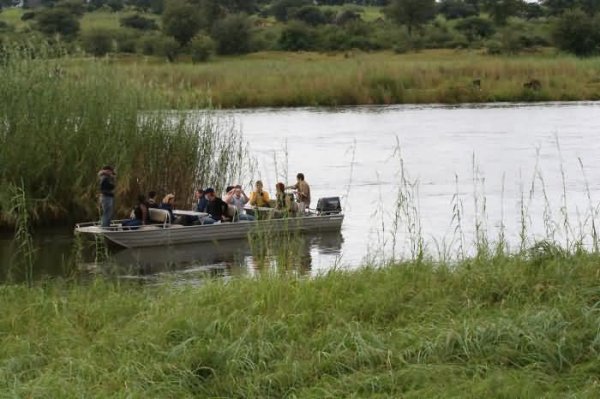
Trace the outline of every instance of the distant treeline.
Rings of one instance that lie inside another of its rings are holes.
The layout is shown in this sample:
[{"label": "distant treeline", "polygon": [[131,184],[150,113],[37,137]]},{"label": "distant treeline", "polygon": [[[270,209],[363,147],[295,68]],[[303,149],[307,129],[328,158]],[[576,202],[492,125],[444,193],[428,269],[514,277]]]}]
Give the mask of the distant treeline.
[{"label": "distant treeline", "polygon": [[[580,56],[595,55],[600,49],[600,0],[543,0],[539,2],[515,0],[298,0],[93,0],[86,2],[80,0],[27,0],[21,18],[28,26],[20,29],[0,19],[0,32],[6,41],[37,37],[47,41],[60,40],[75,51],[81,49],[98,57],[111,52],[161,55],[172,61],[182,54],[190,55],[193,61],[206,61],[214,53],[226,55],[268,50],[299,51],[344,51],[355,49],[367,51],[389,49],[401,52],[426,48],[484,48],[490,53],[514,53],[552,46]],[[86,13],[98,14],[98,10],[121,13],[120,26],[82,29],[80,21]],[[2,5],[12,5],[15,0],[0,0]]]}]

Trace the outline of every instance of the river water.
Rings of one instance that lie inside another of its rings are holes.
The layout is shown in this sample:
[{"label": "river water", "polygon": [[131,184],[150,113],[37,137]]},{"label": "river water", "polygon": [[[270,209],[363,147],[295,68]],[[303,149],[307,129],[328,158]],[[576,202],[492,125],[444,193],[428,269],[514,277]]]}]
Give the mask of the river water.
[{"label": "river water", "polygon": [[[590,244],[600,196],[600,103],[581,103],[439,106],[384,106],[339,108],[261,109],[219,112],[219,116],[234,121],[242,131],[257,162],[254,173],[272,193],[276,182],[293,183],[297,172],[303,172],[312,189],[313,206],[319,197],[341,196],[346,216],[341,234],[308,237],[301,252],[305,273],[319,273],[334,266],[355,267],[368,261],[413,256],[418,238],[422,237],[426,253],[435,257],[454,257],[471,252],[479,239],[495,242],[502,233],[511,248],[549,238],[569,245],[578,239]],[[225,274],[254,273],[256,265],[245,243],[225,245],[217,250],[198,246],[158,251],[120,251],[112,259],[117,265],[134,265],[131,274],[160,273],[164,264],[177,265],[176,270],[184,275],[198,270]],[[69,246],[70,232],[58,232],[43,236],[44,258],[59,260]],[[2,261],[7,260],[6,239],[3,252]],[[59,273],[60,267],[54,266],[51,273]]]}]

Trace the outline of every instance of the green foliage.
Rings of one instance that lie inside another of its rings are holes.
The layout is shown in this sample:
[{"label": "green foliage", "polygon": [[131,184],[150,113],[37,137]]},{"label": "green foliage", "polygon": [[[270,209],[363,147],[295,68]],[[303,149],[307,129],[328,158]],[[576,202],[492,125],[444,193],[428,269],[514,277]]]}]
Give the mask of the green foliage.
[{"label": "green foliage", "polygon": [[99,57],[103,56],[112,51],[114,47],[115,34],[112,30],[99,28],[98,28],[84,32],[81,36],[81,39],[84,50],[89,54]]},{"label": "green foliage", "polygon": [[455,26],[456,30],[464,34],[468,41],[472,42],[489,38],[495,33],[495,29],[491,21],[485,18],[479,17],[469,17],[458,21]]},{"label": "green foliage", "polygon": [[389,5],[386,9],[386,15],[393,21],[407,27],[409,35],[411,35],[414,29],[419,27],[428,21],[434,18],[436,6],[435,0],[391,0]]},{"label": "green foliage", "polygon": [[285,22],[292,18],[292,17],[297,10],[304,6],[308,6],[312,3],[308,0],[276,0],[269,9],[270,14],[274,16],[278,21]]},{"label": "green foliage", "polygon": [[600,35],[600,19],[591,17],[578,8],[577,10],[568,11],[561,15],[556,22],[553,31],[553,35],[556,46],[561,49],[579,56],[588,56],[597,53],[599,49]]},{"label": "green foliage", "polygon": [[278,41],[279,49],[286,51],[303,51],[316,48],[318,40],[315,31],[305,24],[300,22],[291,22],[283,30]]},{"label": "green foliage", "polygon": [[443,0],[438,3],[438,12],[446,18],[450,20],[455,19],[466,18],[478,15],[479,13],[476,6],[463,0]]},{"label": "green foliage", "polygon": [[188,43],[199,31],[203,25],[203,20],[198,7],[184,0],[169,0],[166,4],[165,10],[162,16],[162,25],[165,33],[175,38],[182,46]]},{"label": "green foliage", "polygon": [[319,8],[315,6],[304,6],[296,10],[293,14],[293,19],[301,21],[309,25],[314,26],[320,25],[329,22],[327,18],[323,12]]},{"label": "green foliage", "polygon": [[251,26],[248,17],[244,14],[230,14],[215,23],[212,29],[211,36],[217,43],[217,52],[224,55],[237,54],[244,54],[250,51]]},{"label": "green foliage", "polygon": [[195,63],[208,61],[211,56],[215,51],[216,45],[213,39],[206,35],[199,34],[193,38],[189,45],[189,49],[192,60]]},{"label": "green foliage", "polygon": [[154,54],[164,57],[167,61],[171,62],[175,61],[177,56],[180,51],[181,47],[180,45],[174,38],[166,36],[158,36],[154,45]]},{"label": "green foliage", "polygon": [[59,34],[67,38],[72,38],[76,36],[80,29],[80,25],[77,17],[66,8],[57,7],[42,10],[35,13],[35,21],[34,28],[39,31],[47,35],[52,35]]},{"label": "green foliage", "polygon": [[146,31],[151,30],[158,30],[158,26],[155,20],[150,18],[146,18],[139,14],[135,14],[133,15],[127,16],[120,19],[120,26]]}]

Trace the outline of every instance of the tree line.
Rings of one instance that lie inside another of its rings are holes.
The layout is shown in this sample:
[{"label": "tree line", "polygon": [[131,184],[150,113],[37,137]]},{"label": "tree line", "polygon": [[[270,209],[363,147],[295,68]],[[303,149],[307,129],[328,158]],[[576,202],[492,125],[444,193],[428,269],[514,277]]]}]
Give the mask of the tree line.
[{"label": "tree line", "polygon": [[[352,49],[373,50],[392,49],[399,52],[429,48],[482,48],[491,53],[512,53],[547,46],[553,46],[580,56],[595,55],[600,48],[600,0],[543,0],[535,3],[521,0],[364,0],[128,0],[41,0],[36,7],[27,8],[20,18],[28,24],[28,30],[17,31],[10,24],[0,21],[0,32],[5,40],[22,40],[24,36],[40,37],[48,41],[58,40],[97,56],[110,52],[137,53],[160,55],[172,61],[180,54],[189,54],[194,61],[205,61],[214,53],[225,55],[265,50],[306,51],[343,51]],[[97,10],[123,13],[119,29],[99,28],[81,31],[81,17]],[[0,6],[11,6],[15,0],[0,0]]]}]

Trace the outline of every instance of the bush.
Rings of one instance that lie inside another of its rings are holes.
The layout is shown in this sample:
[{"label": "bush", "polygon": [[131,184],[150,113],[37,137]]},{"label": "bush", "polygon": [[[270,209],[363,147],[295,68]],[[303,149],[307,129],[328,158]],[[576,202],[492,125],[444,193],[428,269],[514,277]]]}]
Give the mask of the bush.
[{"label": "bush", "polygon": [[206,62],[210,57],[213,53],[215,49],[215,42],[209,36],[200,34],[194,37],[190,43],[190,51],[192,62],[196,63],[201,62]]},{"label": "bush", "polygon": [[318,7],[311,5],[307,6],[304,6],[300,8],[293,13],[293,18],[300,21],[304,22],[309,25],[315,26],[327,23],[328,21],[326,17],[322,11]]},{"label": "bush", "polygon": [[156,44],[158,35],[143,35],[138,41],[136,46],[138,51],[145,55],[150,56],[156,54]]},{"label": "bush", "polygon": [[469,42],[473,42],[479,40],[487,39],[493,35],[495,31],[493,23],[489,19],[478,17],[473,16],[458,21],[455,26],[455,29],[464,35]]},{"label": "bush", "polygon": [[300,51],[313,50],[317,47],[318,41],[315,32],[305,24],[300,22],[292,22],[286,26],[282,32],[278,42],[280,49],[286,51]]},{"label": "bush", "polygon": [[580,10],[569,10],[559,17],[553,29],[553,34],[555,45],[562,50],[573,53],[578,56],[587,56],[598,52],[598,42],[600,38],[600,28],[598,25],[599,19],[591,17]]},{"label": "bush", "polygon": [[175,61],[180,49],[179,43],[172,37],[161,36],[157,38],[154,49],[154,54],[160,56],[164,57],[170,62]]},{"label": "bush", "polygon": [[36,13],[35,18],[36,22],[35,29],[47,35],[52,35],[59,34],[67,38],[72,38],[79,32],[80,26],[79,22],[75,15],[64,8],[57,7],[55,8],[46,9]]},{"label": "bush", "polygon": [[136,36],[134,35],[128,34],[128,32],[120,32],[117,36],[116,41],[117,47],[117,51],[121,53],[129,53],[131,54],[136,52],[137,46]]},{"label": "bush", "polygon": [[23,21],[31,20],[35,18],[35,12],[31,11],[27,11],[22,14],[21,19]]},{"label": "bush", "polygon": [[212,37],[217,43],[217,52],[224,55],[233,54],[244,54],[249,52],[250,48],[250,22],[245,14],[231,14],[221,20],[216,22],[212,30]]},{"label": "bush", "polygon": [[182,0],[175,0],[168,3],[162,16],[163,28],[165,33],[175,38],[182,46],[186,44],[198,33],[202,26],[203,22],[202,17],[197,6],[193,5]]},{"label": "bush", "polygon": [[115,36],[112,30],[100,28],[95,28],[95,29],[82,33],[82,43],[83,47],[86,52],[95,56],[96,57],[100,57],[105,55],[113,50],[113,45]]},{"label": "bush", "polygon": [[148,18],[142,16],[138,14],[135,14],[130,16],[121,18],[120,21],[120,26],[127,27],[139,30],[149,31],[150,30],[158,30],[158,26],[155,20]]}]

